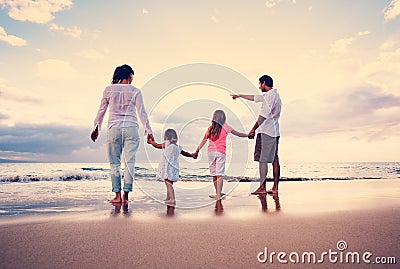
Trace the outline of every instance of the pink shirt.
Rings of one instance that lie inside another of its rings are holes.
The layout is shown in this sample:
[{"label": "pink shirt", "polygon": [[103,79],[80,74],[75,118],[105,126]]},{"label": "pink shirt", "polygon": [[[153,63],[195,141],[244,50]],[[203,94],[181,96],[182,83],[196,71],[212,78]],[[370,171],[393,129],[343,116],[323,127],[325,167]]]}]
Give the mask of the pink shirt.
[{"label": "pink shirt", "polygon": [[210,136],[209,139],[208,152],[216,151],[221,153],[226,154],[226,138],[229,132],[230,134],[233,129],[233,128],[229,126],[229,125],[225,123],[222,127],[221,131],[218,137],[215,141],[212,141]]}]

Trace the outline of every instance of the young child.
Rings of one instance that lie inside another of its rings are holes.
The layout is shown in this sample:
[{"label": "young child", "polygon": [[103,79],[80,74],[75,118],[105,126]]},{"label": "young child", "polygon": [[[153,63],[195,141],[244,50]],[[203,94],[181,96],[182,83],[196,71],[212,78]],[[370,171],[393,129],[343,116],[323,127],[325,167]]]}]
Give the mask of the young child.
[{"label": "young child", "polygon": [[214,198],[217,200],[221,199],[221,195],[223,186],[222,176],[224,176],[225,169],[226,155],[226,138],[229,132],[239,137],[248,137],[248,134],[242,133],[236,131],[226,123],[226,117],[224,111],[220,110],[216,110],[213,115],[211,126],[207,130],[195,153],[193,154],[196,159],[198,154],[201,149],[205,144],[207,140],[209,140],[208,151],[208,157],[210,173],[213,178],[213,181],[216,192],[216,195],[210,195],[210,198]]},{"label": "young child", "polygon": [[174,190],[173,183],[179,181],[179,153],[186,157],[191,157],[195,158],[194,155],[187,152],[183,150],[181,146],[177,145],[177,140],[178,140],[176,131],[172,129],[166,129],[164,136],[164,142],[161,144],[156,143],[155,141],[150,139],[149,142],[156,148],[163,150],[157,172],[157,179],[161,179],[165,181],[166,186],[167,190],[167,195],[164,201],[166,205],[175,205],[176,203]]}]

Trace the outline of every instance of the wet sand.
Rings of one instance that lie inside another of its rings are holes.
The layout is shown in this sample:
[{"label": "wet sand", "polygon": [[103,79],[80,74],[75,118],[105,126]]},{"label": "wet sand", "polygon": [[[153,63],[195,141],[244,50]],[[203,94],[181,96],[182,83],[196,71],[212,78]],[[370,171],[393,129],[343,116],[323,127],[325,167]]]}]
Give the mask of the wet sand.
[{"label": "wet sand", "polygon": [[[397,268],[400,261],[400,180],[370,180],[303,182],[282,182],[279,198],[269,195],[265,197],[249,196],[247,191],[255,186],[241,183],[226,199],[208,206],[192,209],[159,207],[148,213],[140,204],[130,203],[127,208],[109,206],[108,212],[63,214],[35,217],[0,219],[0,236],[1,244],[0,268],[273,268]],[[309,261],[302,262],[302,254],[314,252],[316,259]],[[373,264],[378,256],[391,263],[395,257],[397,264]],[[360,264],[354,263],[351,257],[346,261],[346,254],[359,254]],[[279,261],[277,253],[271,256],[271,252],[282,253]],[[295,265],[296,253],[299,257],[299,263]],[[267,249],[268,259],[264,255]]]}]

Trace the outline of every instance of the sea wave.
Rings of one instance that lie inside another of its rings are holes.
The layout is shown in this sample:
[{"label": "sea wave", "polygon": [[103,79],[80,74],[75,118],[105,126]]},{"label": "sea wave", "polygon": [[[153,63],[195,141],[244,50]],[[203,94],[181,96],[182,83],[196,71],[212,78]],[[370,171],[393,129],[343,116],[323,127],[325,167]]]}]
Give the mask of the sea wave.
[{"label": "sea wave", "polygon": [[[0,183],[8,183],[17,182],[24,183],[46,181],[53,181],[57,182],[64,181],[71,181],[94,180],[106,180],[111,178],[108,174],[104,175],[85,173],[80,173],[78,174],[48,175],[38,176],[27,175],[5,176],[0,177]],[[288,181],[292,182],[297,181],[311,181],[334,180],[351,180],[374,179],[383,179],[376,177],[330,177],[317,178],[297,177],[282,177],[279,181]],[[187,175],[179,177],[181,181],[190,182],[190,181],[197,182],[208,182],[212,180],[212,176]],[[259,178],[246,177],[240,176],[225,176],[224,180],[228,182],[259,182]],[[156,179],[156,173],[149,173],[143,174],[139,173],[134,175],[136,180],[155,181]],[[271,178],[267,178],[268,183],[274,180]]]},{"label": "sea wave", "polygon": [[25,175],[5,176],[1,176],[0,178],[0,182],[3,183],[17,182],[26,183],[30,182],[51,181],[70,181],[91,180],[97,180],[104,179],[107,177],[92,176],[94,175],[86,174],[65,174],[63,175],[43,175],[39,176]]},{"label": "sea wave", "polygon": [[[93,180],[110,180],[110,171],[109,164],[98,164],[94,163],[80,164],[54,164],[50,163],[36,164],[26,163],[28,164],[6,164],[0,165],[0,183],[21,182],[49,182]],[[353,163],[326,164],[322,163],[315,164],[298,164],[284,165],[283,170],[286,173],[281,176],[281,181],[310,181],[333,180],[359,180],[395,178],[400,178],[400,163],[377,163],[365,164]],[[185,181],[208,182],[212,181],[208,169],[208,165],[200,165],[180,168],[180,180]],[[147,181],[156,181],[156,169],[152,166],[139,165],[135,167],[135,179]],[[247,174],[238,176],[231,174],[223,177],[226,182],[259,182],[258,173],[256,167]],[[270,173],[266,181],[272,181]]]}]

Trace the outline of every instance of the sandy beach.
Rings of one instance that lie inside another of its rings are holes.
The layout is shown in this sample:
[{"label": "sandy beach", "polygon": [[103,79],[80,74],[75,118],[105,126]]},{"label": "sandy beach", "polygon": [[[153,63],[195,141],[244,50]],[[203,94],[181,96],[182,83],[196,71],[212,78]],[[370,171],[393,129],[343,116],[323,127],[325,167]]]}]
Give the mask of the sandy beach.
[{"label": "sandy beach", "polygon": [[[400,184],[398,179],[386,180],[321,181],[311,182],[282,182],[279,197],[268,196],[260,197],[248,195],[248,190],[254,185],[241,183],[223,201],[195,209],[169,208],[160,205],[154,210],[147,210],[134,200],[127,208],[109,206],[90,213],[84,212],[14,218],[10,217],[1,217],[0,232],[1,247],[0,268],[277,268],[397,268],[400,257]],[[383,261],[387,264],[376,264]]]}]

